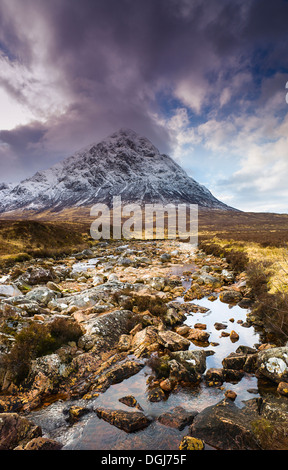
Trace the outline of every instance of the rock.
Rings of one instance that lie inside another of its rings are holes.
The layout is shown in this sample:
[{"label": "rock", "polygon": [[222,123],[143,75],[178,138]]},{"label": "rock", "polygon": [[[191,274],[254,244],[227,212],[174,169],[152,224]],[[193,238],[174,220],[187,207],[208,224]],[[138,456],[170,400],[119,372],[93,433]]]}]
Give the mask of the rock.
[{"label": "rock", "polygon": [[34,301],[40,304],[41,305],[48,306],[49,302],[50,302],[61,295],[60,294],[54,290],[52,290],[47,287],[35,287],[29,292],[25,295],[26,300],[30,301]]},{"label": "rock", "polygon": [[288,381],[288,347],[287,346],[283,347],[279,347],[268,349],[261,351],[257,354],[257,359],[256,363],[257,371],[257,375],[264,376],[273,381],[279,383]]},{"label": "rock", "polygon": [[190,330],[187,336],[186,337],[188,340],[193,341],[203,342],[205,343],[209,340],[210,334],[204,330],[203,330],[196,328],[190,328]]},{"label": "rock", "polygon": [[81,406],[71,406],[68,412],[68,419],[70,423],[74,423],[78,421],[79,421],[80,418],[85,415],[91,411],[89,408]]},{"label": "rock", "polygon": [[27,418],[19,416],[17,413],[0,413],[0,450],[12,450],[19,445],[26,443],[32,439],[41,436],[42,434],[41,428],[30,421]]},{"label": "rock", "polygon": [[[261,448],[252,431],[251,425],[243,412],[230,400],[225,399],[217,404],[206,408],[197,415],[194,420],[190,429],[191,435],[204,440],[208,444],[220,450],[260,450]],[[253,419],[257,418],[256,412],[253,412]]]},{"label": "rock", "polygon": [[63,446],[62,444],[54,440],[42,437],[37,437],[28,442],[25,446],[20,446],[15,448],[15,450],[37,451],[52,451],[61,450]]},{"label": "rock", "polygon": [[184,313],[175,309],[176,308],[168,308],[167,311],[163,317],[163,320],[167,326],[173,326],[177,324],[182,323],[186,320],[186,317]]},{"label": "rock", "polygon": [[237,396],[236,392],[235,392],[231,390],[226,390],[225,393],[225,397],[233,401],[235,401],[235,400]]},{"label": "rock", "polygon": [[205,374],[205,378],[206,382],[208,382],[209,385],[218,385],[223,383],[225,379],[223,369],[217,368],[211,368],[207,370]]},{"label": "rock", "polygon": [[105,392],[110,386],[115,384],[120,383],[124,380],[138,373],[144,366],[144,364],[134,360],[126,359],[127,360],[114,364],[108,371],[104,371],[103,374],[98,375],[91,388],[91,390],[94,390],[98,392]]},{"label": "rock", "polygon": [[159,386],[155,387],[148,389],[147,398],[150,402],[159,402],[166,399],[166,396],[163,389]]},{"label": "rock", "polygon": [[141,411],[143,411],[142,407],[140,405],[137,401],[135,397],[131,395],[129,395],[124,397],[123,397],[119,399],[119,401],[127,406],[139,409]]},{"label": "rock", "polygon": [[97,275],[93,277],[92,282],[93,286],[96,286],[104,284],[105,281],[106,283],[107,277],[102,274],[97,274]]},{"label": "rock", "polygon": [[232,342],[235,342],[239,340],[239,336],[238,333],[233,330],[230,333],[230,338]]},{"label": "rock", "polygon": [[153,345],[158,343],[158,331],[156,327],[152,326],[148,326],[140,331],[136,333],[132,341],[132,345],[131,346],[133,350],[136,357],[140,357],[148,354],[151,349],[154,350]]},{"label": "rock", "polygon": [[171,260],[171,255],[169,253],[165,253],[160,256],[160,261],[163,263],[167,262]]},{"label": "rock", "polygon": [[206,369],[206,354],[204,350],[190,350],[186,351],[182,351],[174,352],[171,354],[173,358],[183,363],[184,363],[185,367],[192,372],[196,372],[202,374]]},{"label": "rock", "polygon": [[238,408],[232,400],[225,399],[213,406],[206,408],[195,417],[190,429],[191,435],[202,439],[208,444],[220,450],[286,450],[288,445],[287,441],[288,429],[288,403],[286,399],[269,395],[262,402],[261,407],[259,407],[259,399],[255,398],[245,401],[243,408]]},{"label": "rock", "polygon": [[18,288],[16,285],[6,285],[0,284],[0,298],[3,297],[13,297],[17,296],[22,295],[22,293]]},{"label": "rock", "polygon": [[79,348],[85,350],[83,351],[87,351],[91,350],[97,341],[97,340],[94,335],[85,334],[81,336],[78,341],[78,346]]},{"label": "rock", "polygon": [[54,281],[56,277],[55,273],[50,269],[46,269],[41,267],[29,267],[17,280],[17,282],[20,282],[25,283],[29,285],[36,285],[46,283],[49,281]]},{"label": "rock", "polygon": [[242,300],[242,295],[240,292],[231,290],[227,290],[220,293],[219,298],[221,302],[231,304],[235,304]]},{"label": "rock", "polygon": [[189,412],[180,406],[174,408],[171,412],[167,412],[162,414],[158,417],[158,421],[162,424],[169,427],[175,428],[179,430],[183,430],[186,426],[191,424],[194,418],[197,414],[197,411]]},{"label": "rock", "polygon": [[169,378],[165,378],[167,379],[161,381],[160,384],[160,388],[166,392],[170,392],[173,388],[173,383]]},{"label": "rock", "polygon": [[94,342],[104,349],[110,348],[115,346],[118,342],[122,334],[128,334],[131,329],[131,321],[134,315],[131,311],[127,310],[115,310],[99,317],[96,315],[86,321],[81,322],[81,328],[90,336],[95,336],[96,341]]},{"label": "rock", "polygon": [[201,440],[194,437],[188,436],[184,436],[181,441],[180,445],[179,446],[179,450],[185,451],[188,450],[204,450],[205,446],[204,442]]},{"label": "rock", "polygon": [[119,351],[128,351],[131,347],[131,339],[130,335],[124,334],[120,336],[117,348],[118,348]]},{"label": "rock", "polygon": [[168,331],[159,331],[158,338],[159,343],[163,345],[163,347],[168,349],[172,351],[176,351],[188,349],[190,345],[190,341],[188,339],[184,338],[176,333],[172,331],[166,330]]},{"label": "rock", "polygon": [[98,417],[121,429],[128,433],[129,433],[141,430],[149,426],[152,421],[143,414],[144,413],[138,412],[131,412],[119,410],[112,410],[100,408],[96,408],[96,412]]},{"label": "rock", "polygon": [[287,397],[288,395],[288,383],[286,382],[281,382],[278,384],[277,391],[277,392],[281,394],[282,395]]},{"label": "rock", "polygon": [[149,285],[154,289],[158,291],[162,291],[164,289],[165,285],[165,279],[162,277],[154,277],[149,280]]},{"label": "rock", "polygon": [[187,367],[187,363],[183,362],[180,362],[175,359],[174,359],[170,361],[169,362],[170,373],[169,378],[172,382],[197,383],[199,380],[200,382],[201,377],[196,368]]},{"label": "rock", "polygon": [[227,325],[223,323],[217,322],[214,324],[214,328],[217,330],[226,329],[227,327]]}]

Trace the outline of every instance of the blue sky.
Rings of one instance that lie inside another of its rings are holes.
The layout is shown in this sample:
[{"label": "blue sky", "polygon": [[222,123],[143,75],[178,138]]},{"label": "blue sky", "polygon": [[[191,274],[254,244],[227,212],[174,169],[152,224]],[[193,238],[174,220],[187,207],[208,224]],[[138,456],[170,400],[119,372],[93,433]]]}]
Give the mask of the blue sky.
[{"label": "blue sky", "polygon": [[168,153],[195,179],[209,188],[213,194],[227,204],[248,211],[288,212],[288,105],[286,101],[288,74],[288,2],[283,0],[154,0],[16,0],[1,0],[0,8],[0,182],[17,182],[55,163],[90,143],[99,141],[122,127],[129,127],[147,137],[164,153]]}]

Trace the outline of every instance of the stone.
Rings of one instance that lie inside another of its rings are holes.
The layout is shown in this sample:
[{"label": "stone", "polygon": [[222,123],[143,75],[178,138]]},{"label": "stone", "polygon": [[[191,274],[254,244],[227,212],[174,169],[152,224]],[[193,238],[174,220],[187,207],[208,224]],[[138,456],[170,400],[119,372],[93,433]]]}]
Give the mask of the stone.
[{"label": "stone", "polygon": [[159,331],[158,338],[159,343],[163,345],[163,347],[168,349],[171,351],[176,351],[188,349],[190,345],[190,341],[188,339],[184,338],[176,333],[172,331],[166,330],[168,331]]},{"label": "stone", "polygon": [[181,441],[180,445],[179,446],[179,450],[185,451],[194,450],[204,450],[205,446],[204,442],[200,439],[198,439],[194,437],[188,436],[184,436]]},{"label": "stone", "polygon": [[36,285],[46,283],[49,281],[54,281],[56,277],[55,273],[50,269],[46,269],[42,267],[29,267],[17,280],[17,282],[23,282],[28,284],[29,285]]},{"label": "stone", "polygon": [[[196,416],[190,428],[190,434],[194,437],[200,438],[210,445],[220,450],[260,450],[261,448],[256,438],[253,434],[249,421],[243,412],[236,406],[232,400],[223,399],[220,403],[207,407]],[[253,420],[257,417],[256,410],[253,414]]]},{"label": "stone", "polygon": [[236,392],[235,392],[232,390],[226,390],[225,393],[225,397],[233,401],[235,401],[235,400],[237,396]]},{"label": "stone", "polygon": [[232,342],[237,342],[239,340],[239,336],[238,333],[233,330],[230,333],[230,338]]},{"label": "stone", "polygon": [[288,383],[286,382],[281,382],[278,384],[277,391],[277,392],[281,394],[282,395],[287,397],[288,395]]},{"label": "stone", "polygon": [[182,430],[188,425],[190,425],[193,421],[194,417],[197,415],[197,411],[189,412],[180,406],[179,406],[168,412],[162,414],[158,417],[158,421],[165,426],[175,428],[181,431]]},{"label": "stone", "polygon": [[20,416],[16,413],[0,413],[0,450],[12,450],[22,443],[26,443],[32,439],[37,437],[42,436],[42,432],[41,428],[30,421],[27,418]]},{"label": "stone", "polygon": [[3,297],[13,297],[17,296],[22,295],[22,293],[18,288],[16,285],[6,285],[0,284],[0,298]]},{"label": "stone", "polygon": [[206,343],[209,339],[210,335],[207,331],[199,329],[200,328],[190,328],[190,330],[186,338],[191,341],[195,341],[202,342]]},{"label": "stone", "polygon": [[141,412],[131,412],[119,410],[113,410],[100,408],[96,408],[96,412],[98,417],[108,422],[112,425],[129,433],[141,430],[149,426],[152,421]]},{"label": "stone", "polygon": [[231,290],[226,290],[228,291],[222,291],[219,296],[220,301],[224,303],[233,304],[235,304],[242,300],[242,295],[240,292]]},{"label": "stone", "polygon": [[206,354],[204,350],[190,350],[186,351],[180,351],[171,353],[171,356],[177,360],[184,364],[188,371],[195,372],[202,374],[206,369]]},{"label": "stone", "polygon": [[283,347],[279,347],[267,349],[260,351],[257,355],[257,359],[256,364],[257,370],[256,372],[258,376],[264,376],[273,381],[277,383],[284,382],[288,381],[288,347],[287,346]]},{"label": "stone", "polygon": [[143,411],[142,407],[140,405],[137,401],[135,397],[131,395],[129,395],[124,397],[123,397],[119,399],[119,403],[120,402],[126,405],[126,406],[136,408],[142,411]]},{"label": "stone", "polygon": [[117,348],[118,348],[119,351],[128,351],[131,347],[131,339],[130,335],[124,334],[120,336]]},{"label": "stone", "polygon": [[57,451],[62,449],[63,445],[55,440],[50,439],[42,437],[36,437],[30,441],[24,446],[20,446],[15,448],[14,450],[38,451],[42,450],[43,451]]}]

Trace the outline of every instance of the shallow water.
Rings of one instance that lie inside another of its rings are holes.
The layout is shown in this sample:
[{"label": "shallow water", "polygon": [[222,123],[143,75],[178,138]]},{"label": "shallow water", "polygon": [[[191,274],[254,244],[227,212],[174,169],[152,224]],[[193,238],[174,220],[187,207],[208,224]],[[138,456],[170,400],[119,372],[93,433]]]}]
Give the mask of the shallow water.
[{"label": "shallow water", "polygon": [[[235,403],[238,407],[243,407],[243,401],[259,395],[257,388],[257,380],[252,374],[245,374],[241,381],[236,384],[224,383],[222,389],[218,387],[208,387],[203,380],[199,385],[192,388],[181,389],[171,393],[166,401],[154,403],[147,400],[147,380],[152,371],[146,365],[138,374],[116,385],[111,386],[108,390],[92,401],[86,402],[79,400],[83,405],[91,407],[91,412],[84,417],[72,427],[68,427],[62,410],[67,408],[76,402],[67,403],[63,402],[56,403],[43,410],[32,413],[31,418],[35,423],[40,425],[47,436],[60,440],[64,445],[64,449],[75,450],[120,450],[124,449],[159,450],[177,450],[182,437],[188,433],[188,426],[182,432],[162,425],[155,419],[164,412],[170,411],[177,406],[181,406],[189,411],[200,411],[209,406],[215,404],[224,398],[224,394],[227,389],[233,390],[238,394]],[[245,322],[247,310],[236,306],[231,307],[218,299],[212,302],[205,298],[197,301],[197,304],[210,309],[205,313],[195,313],[187,315],[186,324],[192,327],[199,322],[207,325],[207,330],[210,334],[209,342],[220,344],[214,346],[210,344],[205,348],[214,354],[207,356],[206,363],[207,369],[214,367],[222,368],[222,359],[237,349],[240,344],[252,347],[259,342],[259,337],[253,327],[247,328],[240,325],[237,320]],[[92,408],[101,407],[112,409],[134,410],[119,402],[119,398],[127,395],[133,395],[140,404],[146,415],[154,418],[153,423],[144,430],[132,434],[128,434],[98,418]],[[227,327],[225,331],[230,333],[233,328],[239,335],[238,342],[232,342],[229,337],[221,337],[221,330],[216,330],[214,326],[215,322],[225,323]],[[190,349],[200,349],[204,348],[191,343]],[[253,390],[253,396],[248,390]]]}]

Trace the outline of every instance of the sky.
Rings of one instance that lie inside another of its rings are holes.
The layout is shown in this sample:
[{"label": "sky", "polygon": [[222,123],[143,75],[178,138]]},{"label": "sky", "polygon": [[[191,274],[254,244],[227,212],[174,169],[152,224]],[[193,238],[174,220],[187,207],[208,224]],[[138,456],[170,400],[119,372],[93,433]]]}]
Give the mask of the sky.
[{"label": "sky", "polygon": [[0,0],[0,182],[16,183],[32,175],[39,170],[47,168],[91,143],[97,142],[125,126],[147,137],[163,153],[169,154],[196,180],[207,187],[217,198],[243,211],[288,213],[288,0]]}]

